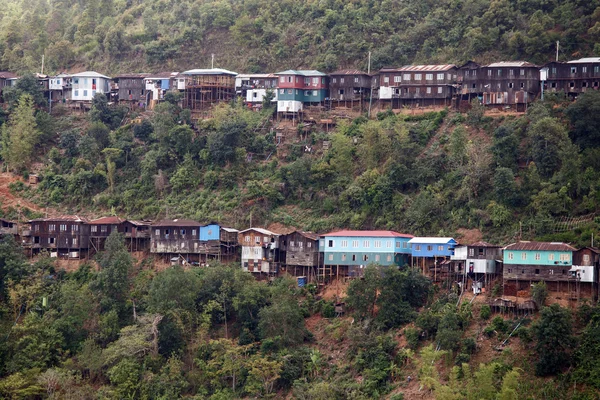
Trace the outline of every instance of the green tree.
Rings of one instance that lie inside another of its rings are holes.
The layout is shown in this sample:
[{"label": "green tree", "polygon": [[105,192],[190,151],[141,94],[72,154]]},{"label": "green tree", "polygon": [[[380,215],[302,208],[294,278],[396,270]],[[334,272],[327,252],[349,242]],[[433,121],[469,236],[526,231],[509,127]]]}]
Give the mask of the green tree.
[{"label": "green tree", "polygon": [[566,145],[569,141],[566,130],[558,121],[550,117],[545,117],[534,123],[529,127],[527,133],[530,144],[530,154],[538,169],[542,177],[550,178],[559,168],[561,163],[560,154],[561,148]]},{"label": "green tree", "polygon": [[548,290],[545,282],[543,280],[532,285],[531,294],[532,299],[534,300],[539,309],[545,306],[546,299],[548,295]]},{"label": "green tree", "polygon": [[508,168],[502,167],[496,169],[496,171],[494,175],[493,184],[497,202],[501,204],[508,205],[512,205],[514,201],[517,190],[517,188],[514,175],[512,170]]},{"label": "green tree", "polygon": [[[574,143],[584,148],[589,147],[596,147],[600,146],[600,92],[593,90],[584,93],[578,96],[577,101],[570,104],[565,111],[566,116],[570,119],[572,128],[570,135]],[[596,26],[600,26],[597,22]]]},{"label": "green tree", "polygon": [[305,336],[304,318],[297,299],[291,289],[294,285],[294,280],[280,282],[273,290],[271,296],[271,304],[261,309],[258,314],[259,320],[259,329],[263,338],[274,338],[278,337],[284,345],[294,345],[300,343],[304,340]]},{"label": "green tree", "polygon": [[351,281],[348,287],[346,301],[349,307],[354,310],[355,315],[360,319],[363,319],[374,316],[374,312],[377,299],[377,294],[381,279],[379,268],[377,265],[371,264],[365,269],[363,278],[354,280]]},{"label": "green tree", "polygon": [[551,306],[542,308],[540,320],[533,327],[534,334],[537,340],[535,348],[538,359],[535,365],[535,371],[538,376],[544,376],[556,374],[567,367],[570,363],[571,357],[571,351],[573,344],[571,315],[569,310],[563,308],[557,304],[552,304]]},{"label": "green tree", "polygon": [[7,124],[2,125],[0,153],[8,169],[15,171],[28,167],[34,158],[34,152],[35,146],[39,143],[40,133],[38,129],[34,113],[34,108],[33,99],[29,94],[25,94],[19,99],[17,109],[11,116]]}]

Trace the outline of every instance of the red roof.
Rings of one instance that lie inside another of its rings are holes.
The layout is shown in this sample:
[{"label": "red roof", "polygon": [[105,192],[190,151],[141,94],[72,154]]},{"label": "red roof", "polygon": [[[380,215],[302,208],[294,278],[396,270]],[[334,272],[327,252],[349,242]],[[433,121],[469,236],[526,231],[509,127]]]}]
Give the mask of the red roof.
[{"label": "red roof", "polygon": [[396,237],[413,238],[413,235],[400,233],[394,231],[384,230],[342,230],[340,231],[331,232],[326,234],[322,234],[321,236],[327,236],[350,237]]},{"label": "red roof", "polygon": [[106,225],[119,224],[125,221],[124,220],[116,216],[110,216],[106,217],[102,217],[94,220],[89,221],[90,224],[108,224]]}]

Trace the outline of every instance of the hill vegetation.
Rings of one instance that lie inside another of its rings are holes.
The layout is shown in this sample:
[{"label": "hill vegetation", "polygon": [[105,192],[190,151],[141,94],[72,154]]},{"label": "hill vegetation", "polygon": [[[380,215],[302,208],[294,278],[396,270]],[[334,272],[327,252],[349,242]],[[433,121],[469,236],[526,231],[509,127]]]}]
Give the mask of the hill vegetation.
[{"label": "hill vegetation", "polygon": [[215,53],[218,66],[244,72],[272,72],[291,68],[312,67],[327,71],[352,66],[366,69],[366,53],[372,51],[374,68],[412,63],[459,63],[471,59],[483,62],[502,59],[523,59],[541,64],[554,59],[556,40],[561,42],[560,58],[564,60],[600,53],[596,46],[600,33],[600,3],[596,1],[565,0],[475,0],[459,1],[385,0],[325,1],[211,0],[6,0],[0,13],[0,68],[17,72],[40,71],[42,54],[46,54],[46,70],[53,72],[75,69],[96,69],[106,73],[169,70],[182,71],[186,69],[210,66],[211,53]]}]

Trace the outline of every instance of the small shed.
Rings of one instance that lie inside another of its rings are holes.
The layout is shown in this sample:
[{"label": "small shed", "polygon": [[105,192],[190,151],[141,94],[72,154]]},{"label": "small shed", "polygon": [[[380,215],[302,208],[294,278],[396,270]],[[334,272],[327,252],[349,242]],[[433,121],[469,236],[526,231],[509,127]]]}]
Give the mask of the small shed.
[{"label": "small shed", "polygon": [[28,179],[28,183],[31,185],[37,185],[39,181],[39,176],[36,174],[30,174]]}]

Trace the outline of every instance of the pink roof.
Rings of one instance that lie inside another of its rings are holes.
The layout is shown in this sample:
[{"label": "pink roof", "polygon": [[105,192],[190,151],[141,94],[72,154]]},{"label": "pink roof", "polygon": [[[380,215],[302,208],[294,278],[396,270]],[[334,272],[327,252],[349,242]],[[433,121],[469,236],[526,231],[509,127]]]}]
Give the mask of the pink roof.
[{"label": "pink roof", "polygon": [[413,238],[413,235],[400,233],[394,231],[384,230],[342,230],[320,235],[323,236],[327,236],[350,237],[396,237]]}]

